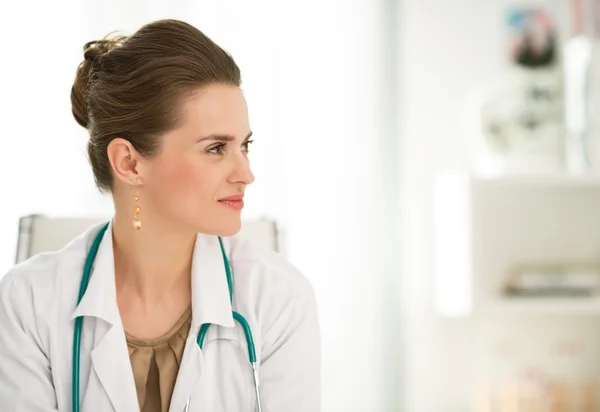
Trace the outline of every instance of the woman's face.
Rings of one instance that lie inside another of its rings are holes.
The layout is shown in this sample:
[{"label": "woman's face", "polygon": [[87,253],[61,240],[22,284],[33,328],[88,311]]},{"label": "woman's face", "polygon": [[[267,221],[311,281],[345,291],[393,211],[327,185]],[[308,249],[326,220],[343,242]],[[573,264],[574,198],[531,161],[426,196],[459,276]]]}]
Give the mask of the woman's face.
[{"label": "woman's face", "polygon": [[211,85],[201,89],[192,96],[186,98],[183,105],[184,115],[180,127],[164,135],[161,139],[161,150],[157,156],[144,160],[140,168],[143,178],[143,185],[140,190],[141,219],[151,220],[154,216],[168,224],[198,232],[223,236],[231,236],[238,232],[241,226],[241,211],[243,207],[243,199],[245,188],[255,180],[249,166],[248,147],[251,134],[245,98],[238,87],[225,85]]}]

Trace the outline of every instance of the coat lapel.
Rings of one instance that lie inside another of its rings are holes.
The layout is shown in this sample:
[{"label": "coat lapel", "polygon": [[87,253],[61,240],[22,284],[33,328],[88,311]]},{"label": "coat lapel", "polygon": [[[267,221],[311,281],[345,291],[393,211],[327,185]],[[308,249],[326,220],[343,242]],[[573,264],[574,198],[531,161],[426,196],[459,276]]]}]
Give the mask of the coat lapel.
[{"label": "coat lapel", "polygon": [[126,342],[122,328],[114,325],[105,335],[96,347],[92,350],[91,357],[93,369],[107,394],[116,412],[132,412],[139,411],[139,405],[128,352]]},{"label": "coat lapel", "polygon": [[181,364],[171,400],[170,411],[183,411],[187,401],[196,392],[200,382],[202,367],[202,352],[197,344],[195,334],[190,333],[186,342]]},{"label": "coat lapel", "polygon": [[[125,335],[118,308],[116,296],[113,244],[112,239],[112,222],[105,233],[97,254],[86,293],[72,315],[73,320],[80,316],[84,316],[84,326],[86,322],[85,317],[91,317],[103,320],[109,324],[108,329],[105,333],[101,322],[96,322],[96,330],[92,335],[97,336],[93,345],[91,353],[92,368],[116,412],[139,412],[139,406]],[[87,391],[94,391],[98,389],[88,386]],[[88,355],[82,352],[81,357]],[[85,394],[81,394],[82,400]],[[82,376],[82,380],[87,378]]]},{"label": "coat lapel", "polygon": [[235,323],[232,314],[232,305],[230,299],[225,267],[222,253],[218,237],[209,235],[199,234],[196,240],[192,262],[192,304],[194,329],[198,330],[202,324],[209,323],[227,327],[234,327]]},{"label": "coat lapel", "polygon": [[210,328],[204,343],[208,342],[208,337],[217,325],[228,328],[235,328],[224,262],[218,238],[214,236],[199,234],[196,239],[192,264],[192,326],[187,340],[170,407],[170,411],[179,412],[183,410],[188,399],[192,397],[191,404],[195,404],[193,396],[199,393],[203,369],[203,353],[197,342],[197,336],[202,325],[207,324],[215,325]]}]

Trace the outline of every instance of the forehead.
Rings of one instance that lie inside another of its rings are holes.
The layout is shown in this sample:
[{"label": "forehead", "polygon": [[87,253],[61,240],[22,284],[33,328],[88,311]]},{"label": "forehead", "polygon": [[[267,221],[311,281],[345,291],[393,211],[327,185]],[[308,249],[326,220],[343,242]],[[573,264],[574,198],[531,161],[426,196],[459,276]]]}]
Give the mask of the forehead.
[{"label": "forehead", "polygon": [[239,87],[227,85],[214,84],[201,88],[185,98],[182,103],[183,119],[181,126],[190,131],[194,131],[197,135],[226,134],[241,138],[245,137],[250,129],[249,124],[247,104],[242,92]]}]

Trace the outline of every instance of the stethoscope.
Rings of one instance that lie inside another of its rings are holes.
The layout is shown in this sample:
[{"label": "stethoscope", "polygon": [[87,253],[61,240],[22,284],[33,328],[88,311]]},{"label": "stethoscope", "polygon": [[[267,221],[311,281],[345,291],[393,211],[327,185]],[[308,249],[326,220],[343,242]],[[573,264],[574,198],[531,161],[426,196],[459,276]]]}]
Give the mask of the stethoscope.
[{"label": "stethoscope", "polygon": [[[83,316],[80,316],[75,319],[73,350],[72,389],[72,412],[79,412],[80,395],[79,391],[80,373],[80,356]],[[248,350],[248,357],[253,370],[254,383],[258,412],[262,412],[259,388],[259,381],[258,372],[256,366],[256,358],[254,341],[249,324],[242,315],[234,311],[232,313],[233,317],[243,328],[245,334]],[[85,261],[78,299],[79,304],[87,289],[92,268],[102,239],[109,225],[108,223],[104,225],[96,236]],[[224,264],[228,286],[230,302],[232,302],[232,292],[233,288],[231,271],[228,259],[225,252],[222,239],[218,237]],[[204,339],[211,324],[208,323],[201,326],[197,337],[197,343],[202,350]],[[189,397],[184,408],[184,412],[188,412],[191,397]]]}]

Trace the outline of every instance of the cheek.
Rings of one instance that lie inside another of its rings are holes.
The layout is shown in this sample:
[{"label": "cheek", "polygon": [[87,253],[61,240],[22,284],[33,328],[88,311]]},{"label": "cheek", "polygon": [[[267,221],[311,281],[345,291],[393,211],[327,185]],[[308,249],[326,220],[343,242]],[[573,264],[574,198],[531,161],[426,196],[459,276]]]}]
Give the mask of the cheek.
[{"label": "cheek", "polygon": [[196,203],[204,199],[209,201],[214,196],[215,188],[210,180],[211,174],[207,167],[196,161],[180,156],[175,157],[166,157],[153,165],[152,181],[151,185],[154,193],[160,200],[175,203],[182,205],[189,202]]}]

